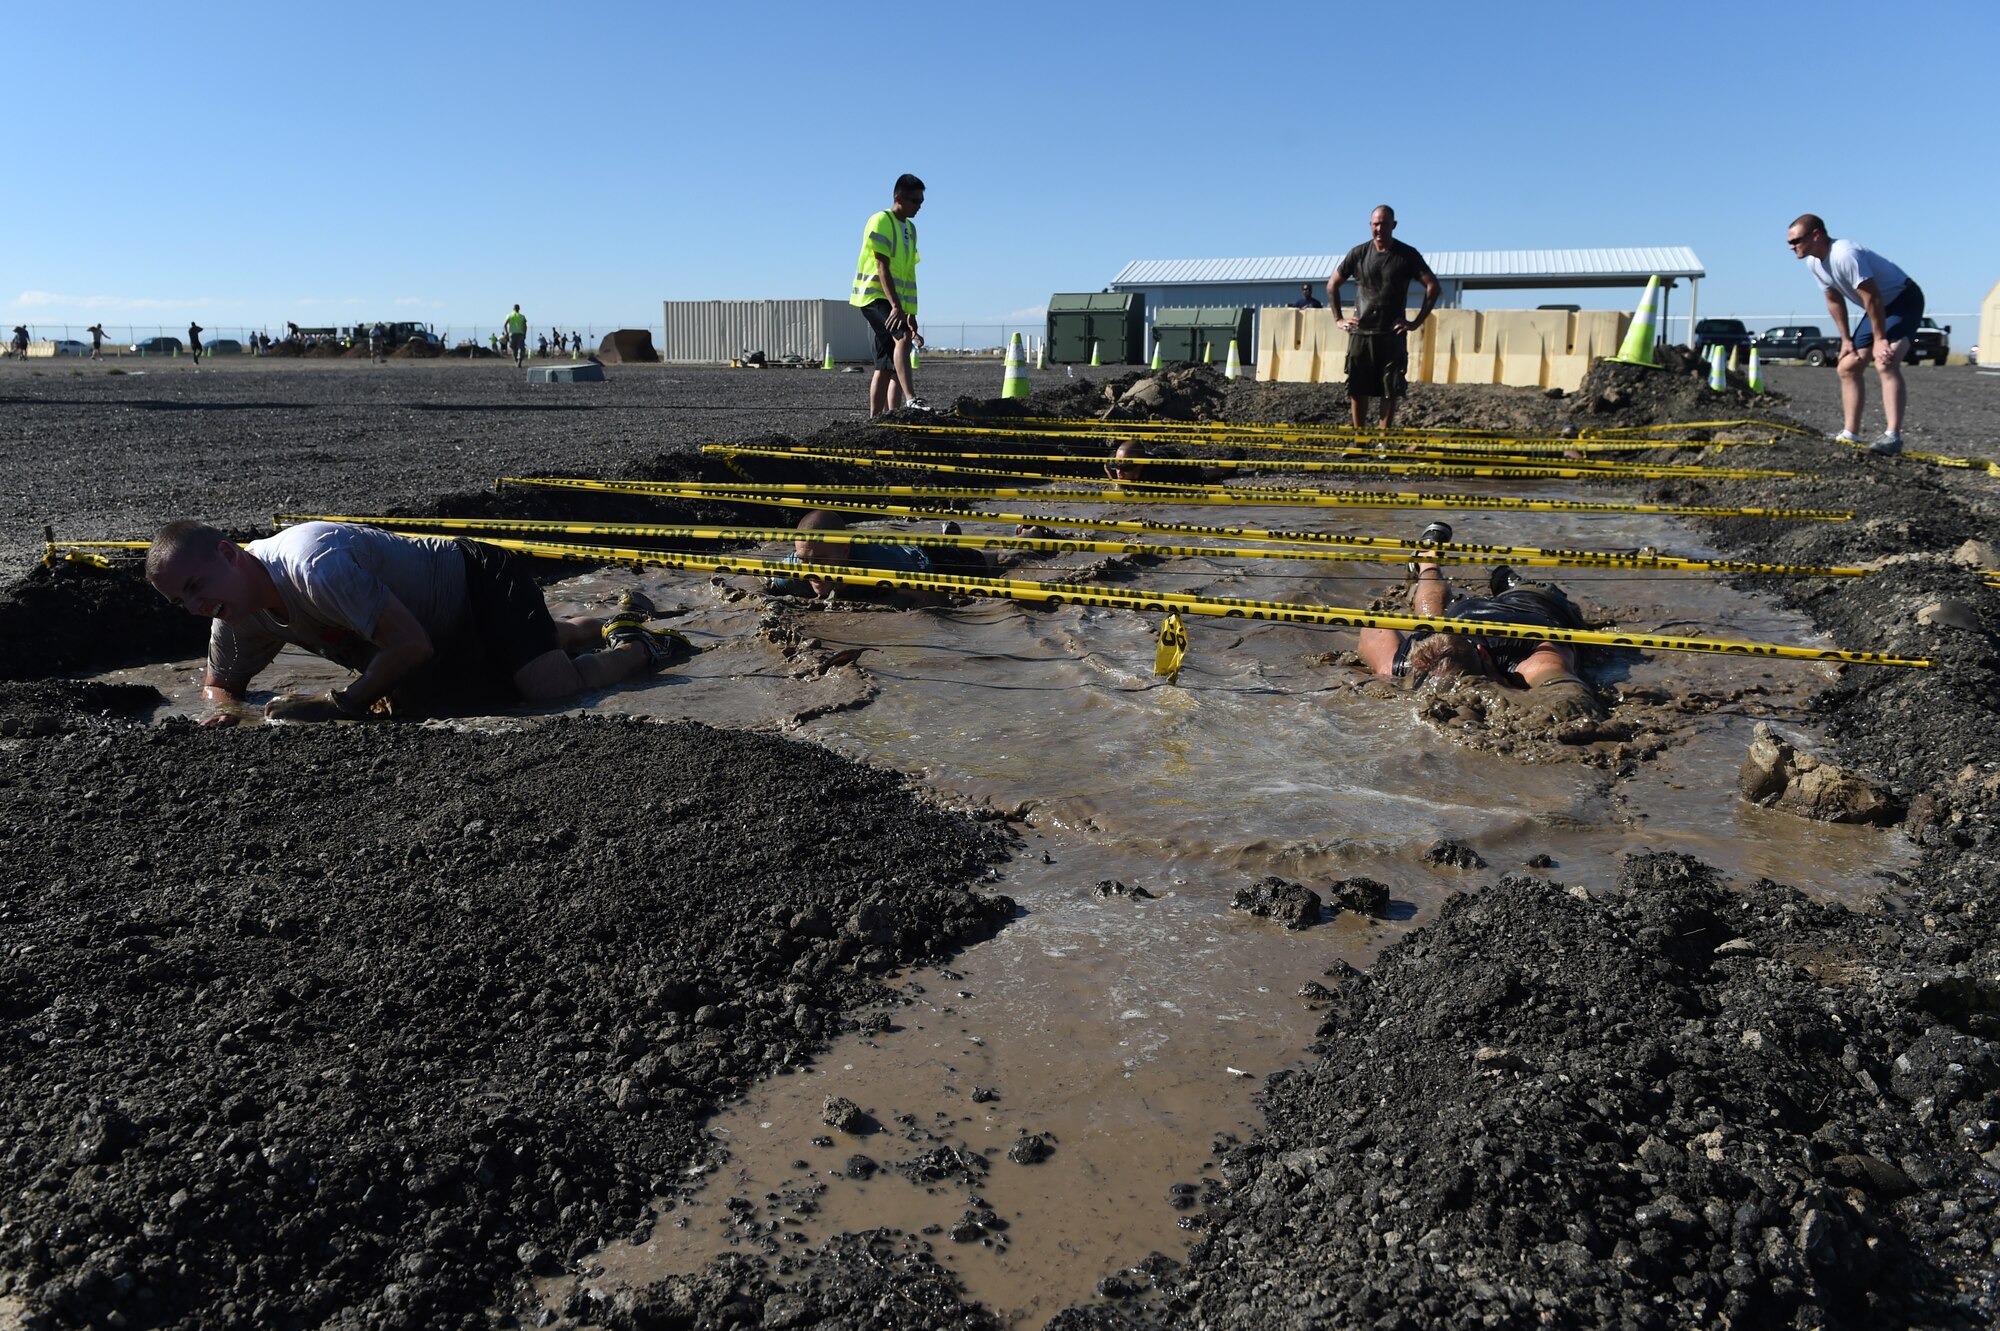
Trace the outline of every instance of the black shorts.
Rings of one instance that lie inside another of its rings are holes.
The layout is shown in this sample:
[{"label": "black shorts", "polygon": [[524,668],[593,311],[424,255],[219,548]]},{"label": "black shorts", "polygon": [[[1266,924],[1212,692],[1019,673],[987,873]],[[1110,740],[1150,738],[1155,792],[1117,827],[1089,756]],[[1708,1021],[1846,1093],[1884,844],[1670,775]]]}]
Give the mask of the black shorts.
[{"label": "black shorts", "polygon": [[893,309],[887,299],[879,299],[859,308],[873,331],[875,368],[892,372],[895,368],[894,351],[898,338],[889,332],[888,321]]},{"label": "black shorts", "polygon": [[435,644],[434,657],[390,691],[397,707],[419,715],[460,715],[520,701],[512,678],[521,667],[559,646],[555,623],[529,569],[529,558],[489,544],[459,538],[456,542],[465,565],[467,624],[452,640]]},{"label": "black shorts", "polygon": [[1345,364],[1349,397],[1398,398],[1406,396],[1408,355],[1406,334],[1357,332],[1350,334]]}]

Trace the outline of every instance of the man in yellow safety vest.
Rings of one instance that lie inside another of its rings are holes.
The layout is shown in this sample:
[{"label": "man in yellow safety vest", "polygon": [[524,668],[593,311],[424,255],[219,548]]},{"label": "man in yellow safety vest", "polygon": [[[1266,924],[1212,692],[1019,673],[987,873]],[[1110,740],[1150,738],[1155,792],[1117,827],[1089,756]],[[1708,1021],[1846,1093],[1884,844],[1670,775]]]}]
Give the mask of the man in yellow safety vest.
[{"label": "man in yellow safety vest", "polygon": [[916,268],[919,259],[914,218],[924,203],[925,185],[918,177],[905,173],[894,182],[891,207],[872,214],[866,223],[849,303],[860,308],[873,330],[875,365],[869,392],[870,414],[880,415],[901,405],[924,412],[932,409],[914,394],[910,361],[912,348],[919,343]]},{"label": "man in yellow safety vest", "polygon": [[506,334],[506,345],[513,355],[518,369],[524,364],[526,357],[526,335],[528,328],[528,321],[521,311],[520,306],[517,302],[513,307],[512,313],[506,317],[503,324]]}]

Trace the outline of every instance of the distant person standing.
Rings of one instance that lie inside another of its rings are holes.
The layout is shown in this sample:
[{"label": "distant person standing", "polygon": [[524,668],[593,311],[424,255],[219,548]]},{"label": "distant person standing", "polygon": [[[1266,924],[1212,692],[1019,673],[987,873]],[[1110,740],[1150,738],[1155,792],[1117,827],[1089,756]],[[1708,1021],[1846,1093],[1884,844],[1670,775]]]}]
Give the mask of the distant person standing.
[{"label": "distant person standing", "polygon": [[[1867,446],[1871,452],[1891,456],[1903,450],[1901,431],[1907,392],[1900,366],[1908,355],[1915,330],[1919,328],[1926,303],[1921,288],[1895,264],[1853,241],[1832,239],[1819,215],[1806,213],[1788,227],[1787,242],[1795,257],[1803,258],[1822,289],[1829,313],[1841,337],[1838,361],[1844,428],[1835,438],[1842,442],[1861,443],[1860,424],[1865,402],[1865,369],[1872,358],[1881,383],[1886,432]],[[1849,301],[1860,307],[1865,317],[1851,332],[1847,307]]]},{"label": "distant person standing", "polygon": [[200,337],[203,330],[198,324],[191,321],[187,333],[189,348],[195,364],[198,368],[203,349]]},{"label": "distant person standing", "polygon": [[369,336],[372,361],[380,364],[386,360],[385,349],[387,330],[382,322],[378,321],[370,327]]},{"label": "distant person standing", "polygon": [[873,331],[875,368],[869,388],[869,414],[878,416],[901,405],[920,411],[933,410],[914,394],[910,357],[918,333],[916,268],[919,258],[914,218],[925,201],[925,182],[906,172],[894,182],[891,207],[872,214],[866,222],[849,303],[860,308]]},{"label": "distant person standing", "polygon": [[504,320],[504,325],[507,347],[512,352],[518,369],[524,364],[527,352],[526,343],[528,321],[521,311],[520,305],[516,303],[511,314]]},{"label": "distant person standing", "polygon": [[25,358],[27,348],[29,344],[29,331],[25,325],[16,325],[13,330],[13,336],[8,345],[9,352],[18,357]]},{"label": "distant person standing", "polygon": [[95,324],[86,329],[91,339],[91,360],[98,360],[102,358],[101,350],[105,332],[101,324]]},{"label": "distant person standing", "polygon": [[1299,299],[1291,304],[1291,308],[1308,309],[1317,309],[1324,308],[1323,303],[1314,296],[1310,283],[1301,285],[1301,295]]},{"label": "distant person standing", "polygon": [[[1407,393],[1408,333],[1424,323],[1442,293],[1440,283],[1418,250],[1393,238],[1397,223],[1393,208],[1385,204],[1373,209],[1370,220],[1371,239],[1350,249],[1328,281],[1327,301],[1339,326],[1351,333],[1345,367],[1353,424],[1362,429],[1369,399],[1381,399],[1381,428],[1392,429],[1398,400]],[[1340,287],[1349,277],[1357,282],[1357,310],[1353,317],[1343,316]],[[1421,283],[1426,293],[1414,321],[1406,317],[1407,292],[1412,283]]]}]

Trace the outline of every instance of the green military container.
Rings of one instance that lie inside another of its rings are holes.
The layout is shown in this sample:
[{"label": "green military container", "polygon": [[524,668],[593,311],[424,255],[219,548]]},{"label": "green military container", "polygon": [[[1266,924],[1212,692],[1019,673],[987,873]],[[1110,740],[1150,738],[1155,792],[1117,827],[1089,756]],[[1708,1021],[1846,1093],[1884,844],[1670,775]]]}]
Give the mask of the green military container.
[{"label": "green military container", "polygon": [[1252,329],[1254,310],[1250,307],[1161,308],[1154,318],[1154,339],[1164,361],[1210,361],[1219,366],[1225,364],[1230,341],[1237,341],[1240,360],[1247,364],[1253,357]]},{"label": "green military container", "polygon": [[1133,291],[1051,295],[1047,317],[1047,344],[1049,361],[1061,364],[1089,364],[1096,343],[1102,364],[1140,364],[1145,353],[1145,297]]}]

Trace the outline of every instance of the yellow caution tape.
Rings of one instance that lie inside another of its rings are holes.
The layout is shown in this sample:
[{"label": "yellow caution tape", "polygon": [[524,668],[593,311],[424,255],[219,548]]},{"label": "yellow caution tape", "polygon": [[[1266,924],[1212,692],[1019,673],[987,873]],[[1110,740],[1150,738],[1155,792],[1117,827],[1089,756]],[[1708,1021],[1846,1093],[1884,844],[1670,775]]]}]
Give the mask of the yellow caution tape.
[{"label": "yellow caution tape", "polygon": [[[1113,435],[1140,433],[1187,438],[1217,435],[1239,436],[1248,435],[1290,439],[1323,439],[1371,443],[1432,440],[1453,444],[1523,444],[1557,447],[1574,445],[1579,436],[1520,434],[1512,431],[1420,426],[1386,428],[1291,422],[1196,421],[1143,420],[1115,421],[1097,417],[1083,418],[1025,416],[1019,417],[962,417],[982,429],[1003,429],[1016,426],[1081,434],[1107,433]],[[956,427],[949,423],[879,422],[880,428],[951,433]],[[1701,428],[1701,423],[1651,427],[1661,429]],[[1762,422],[1740,421],[1708,424],[1754,426]],[[1610,431],[1585,430],[1583,435],[1599,435]]]},{"label": "yellow caution tape", "polygon": [[1153,674],[1167,679],[1170,684],[1176,683],[1188,648],[1188,637],[1179,612],[1175,611],[1167,615],[1161,624]]},{"label": "yellow caution tape", "polygon": [[818,565],[740,556],[494,539],[493,544],[536,556],[792,579],[803,576],[850,585],[889,590],[933,591],[1061,605],[1095,606],[1352,628],[1427,629],[1469,636],[1496,637],[1632,648],[1928,668],[1928,659],[1767,643],[1555,628],[1538,625],[1459,620],[1438,616],[1397,615],[1360,609],[1214,596],[1198,596],[1082,584],[1066,585],[973,576],[855,569],[852,565]]},{"label": "yellow caution tape", "polygon": [[1767,429],[1818,438],[1820,432],[1804,427],[1780,421],[1740,418],[1741,419],[1661,423],[1643,425],[1591,427],[1584,432],[1590,437],[1600,438],[1696,429]]},{"label": "yellow caution tape", "polygon": [[[1514,465],[1537,468],[1560,468],[1615,475],[1636,472],[1665,472],[1710,477],[1809,477],[1813,474],[1768,469],[1711,467],[1703,464],[1652,464],[1584,456],[1558,456],[1555,449],[1514,451],[1416,448],[1399,446],[1392,449],[1355,443],[1301,443],[1259,438],[1230,439],[1229,447],[1295,455],[1321,455],[1332,453],[1355,459],[1356,470],[1388,461],[1430,461],[1456,465]],[[915,458],[948,458],[1085,463],[1110,460],[1081,454],[937,453],[915,450],[865,449],[795,445],[794,450]],[[1137,459],[1143,465],[1294,467],[1289,462],[1247,461],[1207,457],[1179,458],[1150,456]],[[1215,448],[1223,446],[1220,440],[1170,440],[1176,445]],[[1604,447],[1653,450],[1675,444],[1629,444],[1620,442]],[[1106,432],[1101,442],[1123,441],[1127,436]],[[1070,434],[1066,437],[1100,437]]]},{"label": "yellow caution tape", "polygon": [[45,566],[52,567],[60,561],[99,569],[109,569],[113,566],[107,557],[90,552],[105,549],[142,551],[150,549],[150,541],[56,541],[52,537],[45,541],[45,553],[42,561]]},{"label": "yellow caution tape", "polygon": [[1170,503],[1178,505],[1203,505],[1402,508],[1591,513],[1637,513],[1679,516],[1757,516],[1777,519],[1851,521],[1852,511],[1546,500],[1448,493],[1389,492],[1358,490],[1322,490],[1275,493],[1243,488],[1222,493],[1186,488],[1135,493],[1113,488],[1082,490],[785,484],[750,487],[731,482],[689,482],[601,481],[588,478],[501,477],[496,484],[589,490],[604,493],[717,497],[754,488],[757,492],[842,497],[899,497],[948,500],[1033,499],[1055,502]]},{"label": "yellow caution tape", "polygon": [[[872,516],[999,523],[1020,526],[1061,525],[1133,532],[1357,548],[1326,551],[1178,545],[1054,537],[951,535],[909,532],[816,531],[810,539],[832,543],[888,543],[923,547],[1195,557],[1226,557],[1363,562],[1401,561],[1421,550],[1443,564],[1463,565],[1499,562],[1538,567],[1582,567],[1841,577],[1866,576],[1871,570],[1859,567],[1821,567],[1704,560],[1632,553],[1456,543],[1421,545],[1401,538],[1097,520],[866,505],[834,505],[843,510]],[[281,513],[274,521],[280,527],[311,521],[345,522],[393,530],[491,532],[624,537],[641,539],[764,542],[797,539],[796,527],[685,525],[521,519],[476,519]],[[743,500],[809,509],[821,506],[808,499]]]},{"label": "yellow caution tape", "polygon": [[[1147,458],[1138,461],[1148,468],[1209,468],[1258,472],[1294,473],[1351,472],[1509,479],[1665,479],[1669,478],[1744,479],[1764,477],[1796,477],[1798,473],[1771,470],[1710,468],[1697,465],[1600,464],[1578,468],[1560,463],[1478,463],[1388,459],[1328,461],[1243,459]],[[948,454],[902,453],[880,450],[864,454],[795,446],[785,449],[715,444],[704,445],[701,452],[731,460],[738,456],[817,461],[935,472],[1049,480],[1074,480],[1071,476],[1051,475],[1047,471],[969,467],[941,460],[948,458],[1001,462],[1094,463],[1096,459],[1057,454],[1031,456],[982,453]]]},{"label": "yellow caution tape", "polygon": [[1056,426],[1047,429],[1039,419],[1015,428],[991,422],[968,426],[924,423],[880,422],[877,427],[909,433],[954,436],[991,436],[1166,441],[1216,447],[1262,440],[1302,444],[1323,441],[1327,451],[1424,444],[1434,451],[1465,453],[1543,453],[1650,450],[1677,445],[1653,440],[1598,440],[1567,436],[1527,437],[1500,436],[1484,439],[1432,433],[1378,435],[1279,430],[1275,428],[1245,429],[1237,427],[1198,433],[1163,429],[1145,422],[1091,423],[1092,428]]}]

